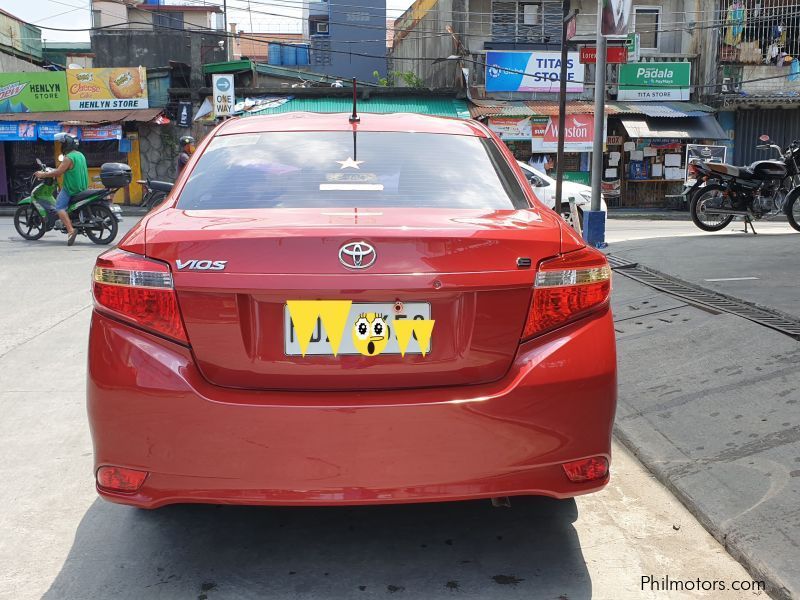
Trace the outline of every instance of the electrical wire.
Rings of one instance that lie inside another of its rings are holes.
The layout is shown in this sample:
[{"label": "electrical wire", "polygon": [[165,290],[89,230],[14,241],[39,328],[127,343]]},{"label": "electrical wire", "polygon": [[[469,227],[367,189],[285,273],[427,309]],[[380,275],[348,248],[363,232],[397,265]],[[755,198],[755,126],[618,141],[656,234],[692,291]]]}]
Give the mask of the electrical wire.
[{"label": "electrical wire", "polygon": [[[82,31],[115,30],[120,31],[119,24],[109,26],[75,29],[69,29],[39,26],[42,29],[57,31]],[[778,75],[737,81],[737,85],[756,82],[788,78],[788,73]],[[172,30],[186,34],[202,35],[209,32],[201,29],[195,30],[189,30],[164,26],[159,26],[160,29]],[[384,56],[325,49],[324,52],[344,54],[369,58],[387,58]],[[441,62],[449,59],[420,57],[394,59],[398,60],[420,62]],[[540,75],[534,73],[505,68],[499,68],[504,72],[541,79]],[[709,84],[690,84],[684,87],[691,89],[702,89],[719,87],[719,83]],[[226,34],[216,30],[212,30],[217,37],[223,37],[228,39],[238,37],[232,34]],[[675,85],[649,85],[653,89],[674,89]],[[613,83],[607,83],[605,88],[626,88],[625,84]],[[459,60],[485,66],[482,62],[460,57]],[[593,87],[593,82],[570,80],[571,83],[578,83]],[[151,25],[150,23],[130,21],[124,24]],[[274,41],[278,45],[293,45]],[[656,67],[660,63],[647,63]],[[246,37],[242,39],[253,39]],[[255,41],[264,41],[256,39]],[[549,80],[554,82],[558,80]]]}]

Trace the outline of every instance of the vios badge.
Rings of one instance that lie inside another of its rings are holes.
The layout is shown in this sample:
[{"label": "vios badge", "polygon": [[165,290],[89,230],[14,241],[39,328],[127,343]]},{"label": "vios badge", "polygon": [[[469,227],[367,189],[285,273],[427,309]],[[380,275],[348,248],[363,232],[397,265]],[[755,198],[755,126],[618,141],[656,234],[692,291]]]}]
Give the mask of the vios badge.
[{"label": "vios badge", "polygon": [[342,246],[339,251],[339,259],[342,265],[350,269],[365,269],[371,266],[376,260],[376,252],[373,246],[363,241],[357,241],[348,243]]},{"label": "vios badge", "polygon": [[176,262],[176,266],[178,270],[183,270],[220,271],[226,268],[227,261],[200,260],[194,259],[184,261],[179,259]]}]

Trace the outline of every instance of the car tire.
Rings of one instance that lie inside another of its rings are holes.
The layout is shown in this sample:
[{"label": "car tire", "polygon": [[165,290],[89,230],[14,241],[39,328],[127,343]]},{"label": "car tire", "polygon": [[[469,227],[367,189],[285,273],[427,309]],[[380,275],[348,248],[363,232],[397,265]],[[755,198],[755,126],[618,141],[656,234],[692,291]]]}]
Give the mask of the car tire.
[{"label": "car tire", "polygon": [[[562,217],[567,223],[570,227],[575,228],[573,222],[571,213],[568,207],[566,209],[562,208]],[[583,228],[583,212],[581,208],[577,208],[579,224],[582,232]]]}]

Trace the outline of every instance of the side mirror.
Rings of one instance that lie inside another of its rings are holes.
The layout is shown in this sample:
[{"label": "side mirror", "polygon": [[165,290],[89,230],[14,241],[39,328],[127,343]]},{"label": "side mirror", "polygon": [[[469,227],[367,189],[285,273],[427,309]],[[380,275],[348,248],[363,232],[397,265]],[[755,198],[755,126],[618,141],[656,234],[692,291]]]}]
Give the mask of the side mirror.
[{"label": "side mirror", "polygon": [[766,134],[761,134],[763,135],[759,136],[759,140],[764,143],[766,143],[770,142],[770,136]]},{"label": "side mirror", "polygon": [[46,168],[45,167],[44,163],[38,158],[35,159],[38,166],[42,169]]},{"label": "side mirror", "polygon": [[532,183],[534,187],[539,188],[545,188],[550,186],[550,183],[538,177],[534,176],[532,179]]}]

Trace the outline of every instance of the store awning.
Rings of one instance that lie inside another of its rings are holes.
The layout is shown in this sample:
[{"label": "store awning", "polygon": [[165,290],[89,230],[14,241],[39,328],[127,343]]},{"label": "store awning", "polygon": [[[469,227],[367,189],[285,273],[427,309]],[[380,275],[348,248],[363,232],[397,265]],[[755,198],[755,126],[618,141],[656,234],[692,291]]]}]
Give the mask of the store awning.
[{"label": "store awning", "polygon": [[[559,102],[547,101],[509,101],[472,99],[469,108],[471,116],[476,119],[487,117],[518,117],[541,116],[556,116],[559,112]],[[569,101],[566,108],[569,115],[594,114],[594,103],[587,101]],[[606,114],[612,115],[618,113],[613,106],[606,105]]]},{"label": "store awning", "polygon": [[609,102],[608,106],[612,107],[615,112],[619,114],[630,114],[645,115],[649,117],[666,117],[671,118],[703,116],[715,113],[715,109],[707,105],[701,103],[681,102]]},{"label": "store awning", "polygon": [[676,118],[654,117],[639,118],[635,117],[623,117],[621,121],[630,138],[667,139],[727,140],[728,136],[713,116],[703,117],[680,117]]},{"label": "store awning", "polygon": [[[358,100],[358,111],[365,113],[411,113],[469,119],[470,115],[467,103],[463,100],[445,97],[407,96],[394,97],[374,95],[369,98]],[[348,113],[352,111],[352,99],[347,97],[295,97],[277,106],[270,106],[261,110],[254,110],[242,116],[251,116],[295,112],[334,113]]]},{"label": "store awning", "polygon": [[0,122],[55,122],[78,125],[96,125],[126,122],[149,122],[156,118],[163,110],[159,108],[149,108],[147,109],[118,110],[75,111],[47,112],[7,113],[0,114]]}]

